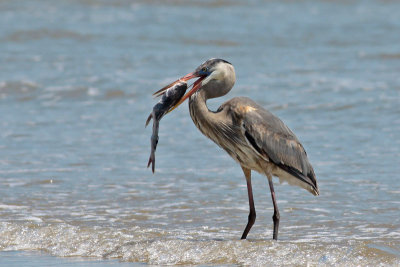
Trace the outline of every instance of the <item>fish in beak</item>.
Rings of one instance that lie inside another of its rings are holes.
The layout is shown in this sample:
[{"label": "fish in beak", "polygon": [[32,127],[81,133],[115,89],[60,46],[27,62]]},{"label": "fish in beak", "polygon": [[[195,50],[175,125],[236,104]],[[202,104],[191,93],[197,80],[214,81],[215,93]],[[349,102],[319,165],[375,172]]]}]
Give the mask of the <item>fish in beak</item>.
[{"label": "fish in beak", "polygon": [[192,89],[183,96],[175,105],[171,106],[171,107],[168,112],[170,112],[176,108],[181,104],[188,98],[196,92],[201,88],[202,84],[201,82],[208,76],[206,75],[202,75],[197,72],[192,72],[175,81],[159,90],[152,95],[157,96],[155,97],[160,96],[166,91],[178,83],[182,82],[186,82],[191,79],[199,77],[194,83]]},{"label": "fish in beak", "polygon": [[[151,119],[153,119],[153,131],[151,139],[151,151],[147,167],[152,166],[152,172],[155,173],[155,153],[158,142],[159,123],[162,117],[166,114],[170,112],[177,107],[182,103],[188,98],[201,88],[202,84],[202,80],[208,76],[196,71],[186,75],[157,91],[153,95],[157,97],[161,97],[160,101],[155,105],[146,122],[146,126],[148,125]],[[199,78],[194,82],[191,90],[185,95],[185,93],[188,87],[186,82],[194,78]]]},{"label": "fish in beak", "polygon": [[158,142],[159,137],[158,136],[159,127],[159,123],[163,116],[168,113],[184,95],[187,89],[187,83],[182,81],[178,81],[171,86],[160,94],[162,96],[158,103],[155,105],[146,122],[146,126],[148,125],[151,119],[153,119],[153,130],[151,138],[151,151],[147,167],[152,165],[152,172],[155,173],[155,153]]}]

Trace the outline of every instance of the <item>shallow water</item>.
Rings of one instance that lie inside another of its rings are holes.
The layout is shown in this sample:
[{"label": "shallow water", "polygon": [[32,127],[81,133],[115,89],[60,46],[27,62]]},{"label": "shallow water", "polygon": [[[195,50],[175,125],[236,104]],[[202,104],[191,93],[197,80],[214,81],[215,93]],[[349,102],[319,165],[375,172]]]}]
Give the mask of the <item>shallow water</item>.
[{"label": "shallow water", "polygon": [[[86,1],[0,1],[0,211],[0,253],[20,252],[11,257],[1,257],[0,262],[11,265],[16,258],[23,262],[35,262],[33,251],[46,255],[100,260],[106,264],[109,260],[153,264],[265,265],[400,265],[400,163],[400,3],[393,1],[228,1]],[[155,176],[146,166],[150,150],[151,127],[144,128],[145,121],[156,101],[150,95],[169,82],[189,72],[209,57],[220,57],[232,62],[236,68],[237,83],[228,96],[208,103],[213,109],[230,97],[244,95],[252,98],[283,119],[301,140],[315,169],[321,193],[317,198],[304,190],[284,184],[275,186],[281,217],[279,242],[272,242],[272,209],[267,180],[256,173],[253,180],[257,220],[246,242],[239,239],[247,221],[248,209],[246,185],[241,169],[229,156],[201,134],[191,121],[185,104],[161,120]]]}]

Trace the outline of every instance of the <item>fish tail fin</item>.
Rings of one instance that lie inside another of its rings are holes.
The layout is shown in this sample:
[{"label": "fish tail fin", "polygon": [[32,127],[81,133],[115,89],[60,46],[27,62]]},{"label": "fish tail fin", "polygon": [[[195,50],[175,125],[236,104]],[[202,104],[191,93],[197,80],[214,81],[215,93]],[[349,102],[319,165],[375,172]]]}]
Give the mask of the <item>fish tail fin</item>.
[{"label": "fish tail fin", "polygon": [[149,158],[147,166],[148,169],[152,161],[150,156]]},{"label": "fish tail fin", "polygon": [[155,168],[155,161],[154,163],[155,159],[150,156],[149,158],[149,162],[147,162],[147,168],[150,167],[150,163],[151,165],[151,170],[154,174]]}]

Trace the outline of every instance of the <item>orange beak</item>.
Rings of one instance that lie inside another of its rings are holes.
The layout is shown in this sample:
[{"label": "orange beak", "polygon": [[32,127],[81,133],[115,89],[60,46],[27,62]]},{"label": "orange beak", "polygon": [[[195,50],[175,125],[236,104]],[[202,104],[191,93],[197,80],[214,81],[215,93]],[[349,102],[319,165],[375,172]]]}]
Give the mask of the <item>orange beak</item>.
[{"label": "orange beak", "polygon": [[195,78],[200,77],[199,79],[194,82],[192,89],[183,96],[179,101],[179,102],[169,109],[171,110],[167,111],[170,112],[176,108],[181,104],[188,98],[196,92],[201,88],[201,83],[204,78],[206,78],[206,76],[199,75],[194,72],[192,72],[175,81],[159,90],[153,94],[153,95],[157,97],[160,96],[167,90],[173,86],[177,83],[183,81],[185,82],[191,79]]}]

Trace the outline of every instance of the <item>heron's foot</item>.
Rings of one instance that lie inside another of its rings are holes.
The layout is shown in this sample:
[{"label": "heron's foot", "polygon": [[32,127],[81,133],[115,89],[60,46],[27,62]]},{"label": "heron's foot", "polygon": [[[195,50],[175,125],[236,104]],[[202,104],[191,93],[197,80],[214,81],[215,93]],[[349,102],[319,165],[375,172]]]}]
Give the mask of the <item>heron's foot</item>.
[{"label": "heron's foot", "polygon": [[246,227],[242,235],[241,239],[246,239],[247,236],[251,228],[254,224],[256,219],[256,212],[254,211],[250,211],[248,218],[248,222]]},{"label": "heron's foot", "polygon": [[278,232],[280,217],[279,210],[278,212],[274,212],[274,215],[272,217],[274,226],[273,235],[273,240],[278,240]]}]

